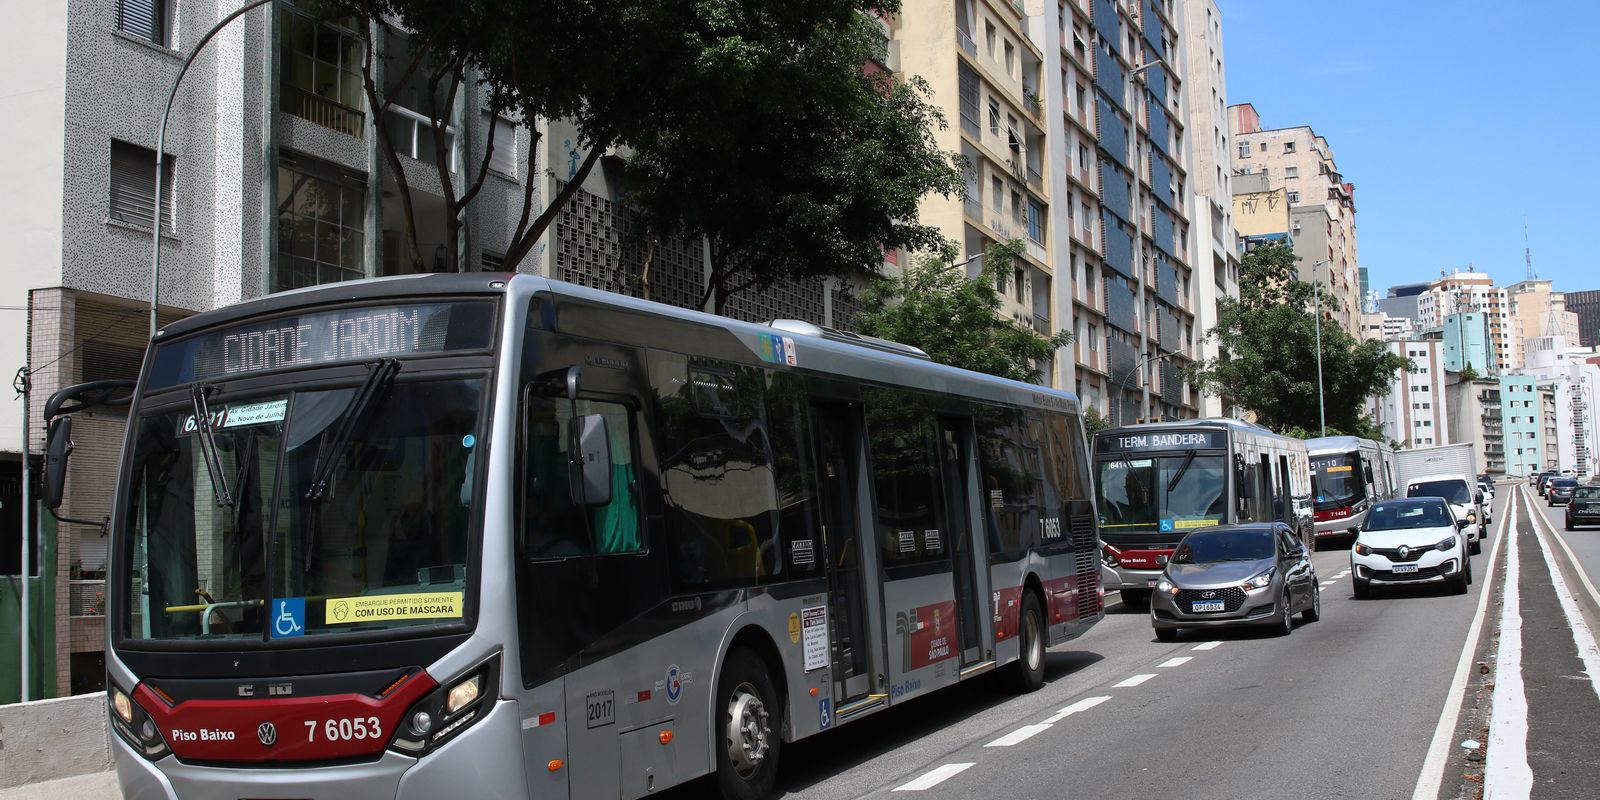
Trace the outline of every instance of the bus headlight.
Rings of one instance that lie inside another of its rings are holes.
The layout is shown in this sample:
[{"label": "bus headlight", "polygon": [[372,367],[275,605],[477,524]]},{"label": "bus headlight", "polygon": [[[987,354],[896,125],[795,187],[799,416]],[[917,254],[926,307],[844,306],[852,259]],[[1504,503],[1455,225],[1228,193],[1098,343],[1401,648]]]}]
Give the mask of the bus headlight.
[{"label": "bus headlight", "polygon": [[402,718],[409,721],[390,743],[393,749],[419,757],[449,741],[486,715],[488,703],[498,684],[499,657],[497,653],[455,678],[441,683],[440,687],[418,701]]},{"label": "bus headlight", "polygon": [[121,738],[148,759],[156,760],[167,755],[169,750],[165,741],[152,719],[132,697],[113,682],[108,680],[108,692],[111,726]]},{"label": "bus headlight", "polygon": [[133,722],[133,704],[131,698],[119,688],[112,687],[112,703],[115,714],[126,724],[131,726]]}]

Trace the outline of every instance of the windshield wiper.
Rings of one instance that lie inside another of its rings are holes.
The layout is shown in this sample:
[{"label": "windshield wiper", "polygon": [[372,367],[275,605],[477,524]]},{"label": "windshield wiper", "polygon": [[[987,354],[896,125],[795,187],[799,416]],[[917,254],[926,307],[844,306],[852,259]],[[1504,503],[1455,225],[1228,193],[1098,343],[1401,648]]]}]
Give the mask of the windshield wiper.
[{"label": "windshield wiper", "polygon": [[1177,486],[1196,457],[1197,451],[1192,450],[1187,453],[1178,470],[1169,481],[1166,488],[1166,492],[1170,494]]},{"label": "windshield wiper", "polygon": [[234,506],[234,500],[227,484],[216,442],[214,428],[211,422],[207,400],[207,395],[214,389],[205,385],[195,385],[191,392],[191,404],[197,438],[205,465],[213,488],[216,505],[220,507]]},{"label": "windshield wiper", "polygon": [[391,381],[400,366],[395,359],[384,359],[370,363],[367,376],[340,417],[338,426],[330,437],[323,440],[313,467],[311,485],[305,495],[306,500],[318,501],[326,492],[334,470],[352,434],[376,395]]}]

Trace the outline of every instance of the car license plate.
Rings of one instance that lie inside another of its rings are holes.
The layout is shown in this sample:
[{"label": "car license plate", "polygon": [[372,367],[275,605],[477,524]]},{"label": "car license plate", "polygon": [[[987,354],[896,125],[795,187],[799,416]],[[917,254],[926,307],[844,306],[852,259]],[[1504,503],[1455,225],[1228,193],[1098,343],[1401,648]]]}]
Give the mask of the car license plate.
[{"label": "car license plate", "polygon": [[1147,578],[1147,588],[1151,588],[1155,587],[1158,579],[1154,578]]},{"label": "car license plate", "polygon": [[1394,564],[1391,571],[1396,574],[1415,573],[1418,571],[1418,565],[1413,563],[1414,564]]},{"label": "car license plate", "polygon": [[1197,601],[1192,603],[1192,612],[1196,613],[1209,612],[1219,612],[1224,610],[1224,602],[1220,601]]}]

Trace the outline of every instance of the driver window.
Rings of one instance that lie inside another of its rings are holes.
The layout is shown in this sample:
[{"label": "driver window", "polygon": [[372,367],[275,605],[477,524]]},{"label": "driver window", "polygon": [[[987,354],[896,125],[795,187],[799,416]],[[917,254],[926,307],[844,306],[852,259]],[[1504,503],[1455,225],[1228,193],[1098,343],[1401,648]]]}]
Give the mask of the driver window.
[{"label": "driver window", "polygon": [[580,398],[576,404],[577,415],[599,414],[606,420],[611,462],[611,503],[582,510],[571,501],[567,428],[574,406],[564,399],[533,397],[527,403],[525,429],[527,433],[524,470],[524,539],[528,558],[560,558],[635,553],[644,551],[634,461],[636,434],[633,412],[621,403]]}]

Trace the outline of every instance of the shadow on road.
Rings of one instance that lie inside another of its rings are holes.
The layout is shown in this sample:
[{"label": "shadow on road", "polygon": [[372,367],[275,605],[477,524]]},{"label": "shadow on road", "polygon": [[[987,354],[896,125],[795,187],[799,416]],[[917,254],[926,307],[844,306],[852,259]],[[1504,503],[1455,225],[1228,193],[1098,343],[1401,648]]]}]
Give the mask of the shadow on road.
[{"label": "shadow on road", "polygon": [[[783,746],[779,774],[773,797],[781,797],[802,791],[925,736],[959,723],[1016,697],[1001,673],[993,673],[901,703],[833,731]],[[1069,676],[1103,659],[1099,653],[1067,650],[1046,652],[1045,677],[1046,684]],[[658,795],[664,800],[700,800],[717,796],[714,781],[709,777]]]}]

